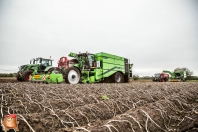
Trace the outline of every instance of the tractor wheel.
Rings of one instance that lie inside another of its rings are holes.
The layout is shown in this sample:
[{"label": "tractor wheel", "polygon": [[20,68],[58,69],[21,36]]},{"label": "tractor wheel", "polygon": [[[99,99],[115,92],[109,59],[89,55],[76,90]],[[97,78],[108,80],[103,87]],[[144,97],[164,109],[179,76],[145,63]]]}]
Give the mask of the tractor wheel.
[{"label": "tractor wheel", "polygon": [[123,75],[119,72],[117,72],[112,76],[113,78],[114,83],[123,83],[124,79],[123,81]]},{"label": "tractor wheel", "polygon": [[16,77],[18,81],[22,81],[22,79],[19,73],[17,73]]},{"label": "tractor wheel", "polygon": [[80,79],[80,72],[77,68],[73,67],[68,67],[70,68],[66,69],[65,78],[65,82],[71,84],[75,84],[79,83]]},{"label": "tractor wheel", "polygon": [[34,71],[28,70],[24,72],[23,72],[22,76],[22,80],[25,81],[30,81],[31,79],[31,77],[30,77],[33,72]]}]

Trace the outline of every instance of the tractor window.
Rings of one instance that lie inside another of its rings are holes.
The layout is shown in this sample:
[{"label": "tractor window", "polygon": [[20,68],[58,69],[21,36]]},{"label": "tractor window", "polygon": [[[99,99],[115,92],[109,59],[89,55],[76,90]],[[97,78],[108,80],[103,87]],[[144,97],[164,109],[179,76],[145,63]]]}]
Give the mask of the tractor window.
[{"label": "tractor window", "polygon": [[155,74],[155,77],[160,77],[160,74]]},{"label": "tractor window", "polygon": [[42,60],[42,64],[47,67],[48,66],[52,65],[51,64],[51,60],[43,59]]},{"label": "tractor window", "polygon": [[49,60],[49,65],[52,66],[52,62],[53,61]]},{"label": "tractor window", "polygon": [[88,55],[88,58],[90,67],[92,67],[94,60],[94,56],[92,55]]},{"label": "tractor window", "polygon": [[52,60],[40,58],[35,60],[35,64],[41,64],[45,66],[52,66]]},{"label": "tractor window", "polygon": [[36,59],[35,64],[41,64],[40,61],[42,59]]}]

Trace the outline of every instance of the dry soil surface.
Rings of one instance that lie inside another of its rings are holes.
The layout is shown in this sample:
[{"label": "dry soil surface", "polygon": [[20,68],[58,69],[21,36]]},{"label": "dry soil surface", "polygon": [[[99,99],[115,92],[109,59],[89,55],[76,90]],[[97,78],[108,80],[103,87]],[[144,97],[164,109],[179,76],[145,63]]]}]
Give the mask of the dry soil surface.
[{"label": "dry soil surface", "polygon": [[198,83],[194,82],[138,82],[118,84],[83,84],[71,85],[63,83],[61,84],[41,84],[26,82],[23,83],[17,82],[10,83],[7,79],[4,83],[0,82],[1,101],[1,120],[3,120],[4,116],[8,114],[16,114],[19,122],[18,126],[20,131],[29,131],[42,132],[40,131],[55,132],[81,131],[88,132],[129,132],[131,131],[144,132],[148,131],[153,132],[159,131],[180,132],[198,132]]}]

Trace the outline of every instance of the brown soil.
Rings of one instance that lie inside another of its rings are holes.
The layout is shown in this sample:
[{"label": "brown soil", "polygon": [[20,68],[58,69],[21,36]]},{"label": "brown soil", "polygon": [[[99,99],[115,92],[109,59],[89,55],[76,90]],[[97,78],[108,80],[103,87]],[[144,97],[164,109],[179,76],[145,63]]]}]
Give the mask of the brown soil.
[{"label": "brown soil", "polygon": [[14,83],[19,82],[15,79],[17,78],[0,78],[0,83],[8,83],[9,82]]},{"label": "brown soil", "polygon": [[[10,113],[18,114],[19,128],[20,131],[31,131],[32,128],[35,131],[50,131],[48,132],[57,131],[61,132],[76,131],[84,131],[99,132],[110,131],[114,132],[119,131],[119,132],[142,131],[162,131],[179,132],[183,131],[193,132],[198,131],[198,83],[188,82],[170,82],[165,83],[147,82],[140,83],[138,82],[119,84],[83,84],[71,85],[63,83],[61,84],[38,84],[26,82],[27,83],[0,83],[1,97],[1,111],[4,111],[0,115],[4,116]],[[109,98],[101,98],[104,94]]]}]

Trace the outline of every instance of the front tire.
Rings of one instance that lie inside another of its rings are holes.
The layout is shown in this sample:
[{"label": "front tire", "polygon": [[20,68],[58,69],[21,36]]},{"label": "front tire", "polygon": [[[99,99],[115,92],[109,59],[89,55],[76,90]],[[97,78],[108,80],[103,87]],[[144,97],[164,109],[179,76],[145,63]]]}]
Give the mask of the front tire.
[{"label": "front tire", "polygon": [[19,81],[23,81],[19,73],[19,71],[16,76],[17,80]]},{"label": "front tire", "polygon": [[22,76],[22,80],[25,81],[30,81],[31,79],[31,74],[34,72],[30,70],[26,70],[28,71],[23,72]]},{"label": "front tire", "polygon": [[65,78],[65,82],[69,84],[75,84],[79,83],[80,79],[80,71],[75,67],[68,67],[70,68],[66,69]]}]

